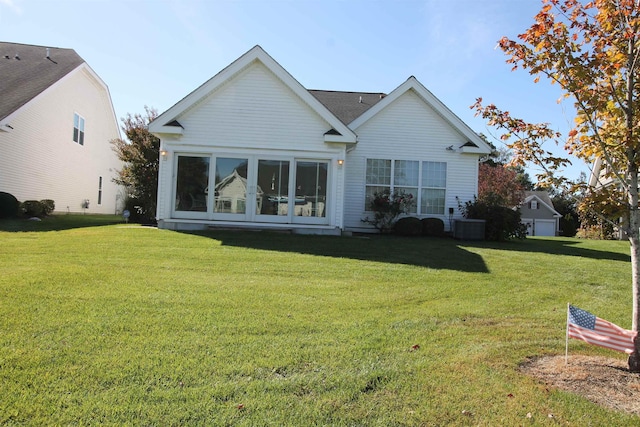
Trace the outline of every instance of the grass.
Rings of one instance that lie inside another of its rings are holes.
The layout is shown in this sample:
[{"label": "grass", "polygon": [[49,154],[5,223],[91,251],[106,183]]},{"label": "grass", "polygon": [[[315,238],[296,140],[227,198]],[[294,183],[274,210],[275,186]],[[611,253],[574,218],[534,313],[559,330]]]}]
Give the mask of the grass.
[{"label": "grass", "polygon": [[[637,417],[606,410],[576,396],[551,389],[520,373],[518,365],[531,357],[563,353],[567,301],[625,327],[630,325],[631,309],[628,243],[569,239],[537,239],[501,244],[434,239],[299,236],[261,232],[231,232],[183,233],[122,224],[118,217],[67,217],[52,218],[37,224],[0,222],[0,356],[0,424],[5,425],[345,425],[389,426],[398,425],[626,425],[637,423]],[[571,341],[570,353],[625,357],[621,354]]]}]

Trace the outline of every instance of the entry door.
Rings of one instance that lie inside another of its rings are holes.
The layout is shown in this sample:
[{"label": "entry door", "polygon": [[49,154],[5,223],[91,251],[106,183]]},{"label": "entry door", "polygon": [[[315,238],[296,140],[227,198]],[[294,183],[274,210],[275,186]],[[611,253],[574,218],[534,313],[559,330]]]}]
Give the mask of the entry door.
[{"label": "entry door", "polygon": [[291,161],[286,159],[263,159],[256,157],[247,157],[222,156],[214,158],[215,170],[215,188],[213,202],[213,219],[220,220],[262,222],[289,222],[289,196],[291,189]]}]

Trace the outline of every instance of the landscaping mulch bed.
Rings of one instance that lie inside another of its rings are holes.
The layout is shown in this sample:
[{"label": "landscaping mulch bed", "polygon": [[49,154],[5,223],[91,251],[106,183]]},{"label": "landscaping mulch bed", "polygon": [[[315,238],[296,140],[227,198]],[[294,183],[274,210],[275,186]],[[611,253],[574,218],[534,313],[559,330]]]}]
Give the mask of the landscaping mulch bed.
[{"label": "landscaping mulch bed", "polygon": [[640,374],[629,372],[627,362],[624,360],[602,357],[570,355],[566,364],[564,356],[551,356],[531,359],[521,365],[522,372],[543,382],[548,386],[579,395],[597,404],[619,411],[640,415]]}]

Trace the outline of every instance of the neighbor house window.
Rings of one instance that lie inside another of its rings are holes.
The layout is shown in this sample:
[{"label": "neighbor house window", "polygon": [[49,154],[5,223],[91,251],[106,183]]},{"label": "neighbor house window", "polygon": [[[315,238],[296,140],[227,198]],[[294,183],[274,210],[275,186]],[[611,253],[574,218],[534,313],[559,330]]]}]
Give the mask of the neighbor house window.
[{"label": "neighbor house window", "polygon": [[366,170],[366,206],[366,210],[373,195],[378,192],[387,191],[394,193],[402,191],[413,196],[417,203],[411,208],[411,213],[424,215],[428,214],[441,215],[445,214],[447,162],[441,162],[406,160],[367,159]]},{"label": "neighbor house window", "polygon": [[73,137],[73,141],[81,145],[84,145],[84,135],[85,123],[85,119],[76,113],[74,115],[74,124]]},{"label": "neighbor house window", "polygon": [[102,194],[103,180],[102,176],[99,177],[98,195],[97,204],[100,205],[101,205],[102,198]]}]

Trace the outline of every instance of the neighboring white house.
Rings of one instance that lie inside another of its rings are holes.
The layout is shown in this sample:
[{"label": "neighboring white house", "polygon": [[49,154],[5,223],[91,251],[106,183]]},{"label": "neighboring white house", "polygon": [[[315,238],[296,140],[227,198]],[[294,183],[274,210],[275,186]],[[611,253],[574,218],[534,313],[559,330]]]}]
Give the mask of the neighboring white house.
[{"label": "neighboring white house", "polygon": [[563,216],[555,210],[551,199],[547,191],[525,191],[525,199],[520,208],[521,216],[521,222],[527,226],[527,235],[534,236],[554,236],[558,235],[559,229],[559,219]]},{"label": "neighboring white house", "polygon": [[[375,231],[361,220],[372,214],[365,209],[367,200],[374,192],[384,190],[409,192],[418,200],[412,216],[441,218],[448,229],[452,219],[460,218],[458,204],[472,199],[477,194],[478,158],[490,152],[490,147],[412,76],[389,94],[308,90],[257,45],[150,123],[149,130],[161,139],[157,218],[160,227],[174,229],[202,228],[211,226],[265,228],[285,228],[304,233],[337,234],[346,231]],[[224,194],[225,183],[236,182],[232,195]]]},{"label": "neighboring white house", "polygon": [[74,50],[12,43],[0,42],[0,174],[0,191],[13,194],[19,201],[53,199],[57,212],[116,213],[122,201],[121,188],[112,182],[122,164],[111,148],[110,140],[121,137],[107,86]]}]

